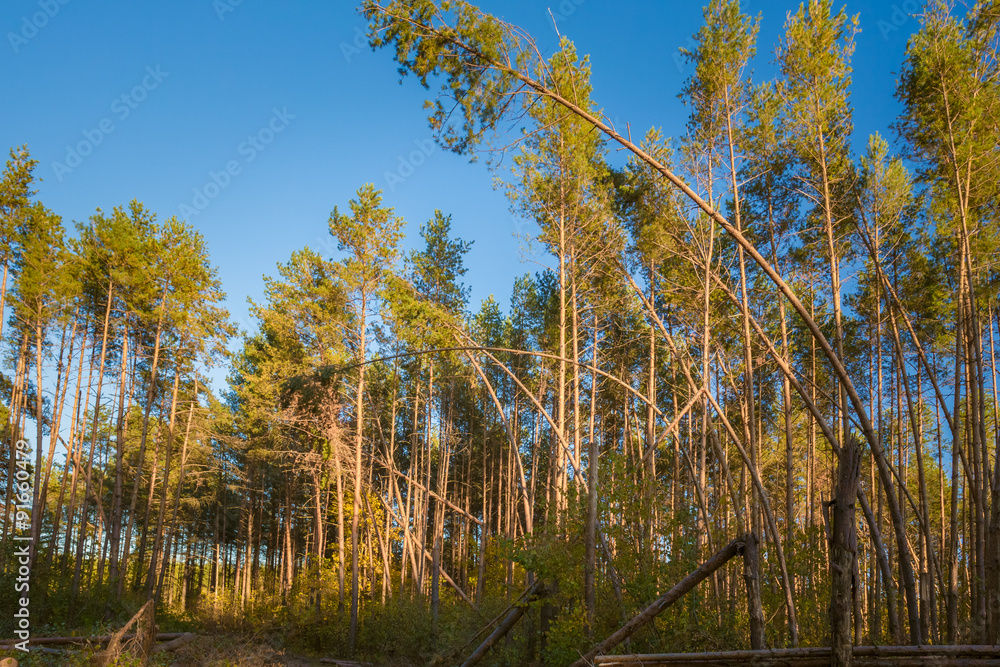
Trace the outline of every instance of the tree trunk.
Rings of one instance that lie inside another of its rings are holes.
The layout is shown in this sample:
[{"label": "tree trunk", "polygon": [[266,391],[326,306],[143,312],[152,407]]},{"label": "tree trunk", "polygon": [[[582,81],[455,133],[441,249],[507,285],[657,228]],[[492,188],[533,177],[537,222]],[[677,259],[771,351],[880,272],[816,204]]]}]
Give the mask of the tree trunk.
[{"label": "tree trunk", "polygon": [[[174,535],[177,530],[177,519],[184,481],[188,447],[194,408],[198,400],[198,380],[196,376],[194,384],[194,390],[189,410],[182,447],[176,491],[174,497],[170,520],[166,537],[164,550],[169,554],[172,544]],[[166,567],[160,569],[157,587],[162,589]],[[164,497],[168,491],[164,485]]]},{"label": "tree trunk", "polygon": [[[587,507],[585,546],[585,572],[584,595],[587,614],[588,634],[592,629],[595,618],[596,606],[596,597],[595,593],[597,561],[596,548],[596,539],[598,515],[599,449],[595,431],[597,376],[595,371],[591,375],[590,418],[589,434]],[[592,365],[597,369],[598,359],[598,337],[597,315],[594,319]]]},{"label": "tree trunk", "polygon": [[356,646],[358,623],[359,587],[359,523],[361,514],[362,474],[362,456],[364,417],[365,366],[367,294],[363,289],[360,296],[360,317],[358,354],[360,361],[357,389],[355,418],[356,422],[355,446],[354,491],[351,533],[351,558],[352,562],[351,581],[351,601],[349,639],[349,653],[353,656]]},{"label": "tree trunk", "polygon": [[[170,412],[170,418],[165,449],[165,457],[162,489],[157,519],[145,588],[147,599],[159,598],[157,570],[158,559],[161,555],[161,543],[169,486],[172,450],[180,375],[180,368],[176,368],[175,373]],[[165,559],[169,559],[169,554],[162,554]]]},{"label": "tree trunk", "polygon": [[[148,433],[149,421],[154,400],[155,391],[157,386],[157,377],[160,353],[160,347],[166,298],[165,292],[160,304],[154,344],[153,356],[151,362],[149,383],[147,387],[139,447],[136,460],[137,460],[129,506],[129,513],[128,524],[125,531],[126,539],[125,553],[123,557],[123,567],[127,568],[127,562],[136,512],[139,485],[141,483]],[[142,564],[140,559],[136,567],[137,577]],[[121,594],[121,585],[118,592]]]},{"label": "tree trunk", "polygon": [[761,600],[759,572],[759,557],[758,540],[755,534],[750,533],[744,536],[743,556],[744,562],[744,578],[748,602],[748,611],[750,631],[750,643],[752,649],[761,650],[766,648],[765,621]]},{"label": "tree trunk", "polygon": [[73,578],[71,586],[71,609],[76,600],[79,589],[80,578],[83,558],[87,524],[87,513],[89,498],[91,494],[92,468],[94,452],[96,447],[98,429],[100,414],[100,409],[107,345],[108,332],[113,293],[113,283],[109,283],[107,295],[106,313],[104,318],[100,360],[98,366],[98,378],[91,436],[90,451],[85,476],[85,489],[82,503],[80,524]]},{"label": "tree trunk", "polygon": [[856,540],[855,506],[858,490],[861,453],[856,441],[850,436],[842,445],[839,460],[838,476],[835,498],[831,503],[833,507],[833,515],[830,545],[831,598],[830,615],[832,642],[832,664],[838,667],[853,665],[852,620],[852,593],[857,589],[853,577],[857,547]]},{"label": "tree trunk", "polygon": [[[122,469],[125,444],[125,406],[126,374],[128,355],[128,329],[122,331],[121,366],[119,376],[118,416],[116,430],[115,479],[111,512],[110,550],[109,567],[109,584],[112,589],[122,590],[123,586],[123,578],[119,578],[119,549],[121,537],[121,521],[123,486]],[[110,597],[106,604],[105,617],[109,620],[112,614]],[[130,534],[126,534],[126,540],[130,540]]]}]

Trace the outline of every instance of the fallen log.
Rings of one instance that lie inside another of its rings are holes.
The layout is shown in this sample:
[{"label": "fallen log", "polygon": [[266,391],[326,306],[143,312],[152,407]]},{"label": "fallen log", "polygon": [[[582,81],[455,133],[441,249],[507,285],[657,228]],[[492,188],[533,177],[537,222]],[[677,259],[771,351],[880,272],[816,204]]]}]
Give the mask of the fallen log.
[{"label": "fallen log", "polygon": [[[108,642],[112,639],[113,635],[104,635],[106,636],[76,637],[32,637],[29,641],[29,646],[50,645],[85,644],[91,643],[98,644],[103,644]],[[160,633],[155,636],[156,641],[165,641],[174,640],[191,633]],[[9,645],[12,646],[22,640],[14,639],[0,640],[0,647]],[[122,639],[125,640],[133,638],[134,634],[123,635]]]},{"label": "fallen log", "polygon": [[571,667],[587,667],[592,664],[595,657],[616,646],[654,619],[658,614],[675,602],[731,559],[742,551],[746,543],[746,536],[732,541],[663,595],[618,630],[596,646],[571,665]]},{"label": "fallen log", "polygon": [[[52,648],[52,646],[59,646],[91,644],[100,646],[108,643],[113,636],[99,636],[95,637],[72,637],[34,638],[29,641],[30,651],[48,654],[58,655],[79,654],[79,650]],[[173,651],[183,646],[197,638],[196,633],[161,633],[156,636],[157,640],[162,642],[153,647],[152,652],[156,653]],[[14,650],[16,646],[0,644],[0,650]],[[123,638],[127,641],[135,635],[127,635]]]},{"label": "fallen log", "polygon": [[[30,650],[33,652],[55,655],[77,655],[82,652],[78,650],[64,649],[60,649],[45,647],[35,647]],[[11,646],[4,646],[0,645],[0,651],[5,650],[15,650],[15,647]],[[2,661],[6,659],[0,659],[0,667],[7,667],[12,663],[6,663]],[[11,666],[16,667],[16,662]]]},{"label": "fallen log", "polygon": [[510,630],[525,613],[530,602],[544,596],[547,592],[541,580],[537,580],[529,589],[524,602],[513,607],[504,619],[497,627],[463,663],[461,667],[472,667],[479,662],[498,641],[507,634]]},{"label": "fallen log", "polygon": [[[1000,667],[1000,659],[986,658],[961,658],[926,656],[911,656],[895,658],[854,658],[854,664],[861,667]],[[594,664],[603,667],[619,667],[642,665],[649,667],[703,667],[707,665],[718,667],[746,667],[746,661],[728,660],[700,661],[674,660],[666,661],[623,661],[617,660],[612,662],[598,662]],[[831,665],[832,655],[822,657],[800,658],[757,658],[751,663],[755,667],[827,667]]]},{"label": "fallen log", "polygon": [[154,646],[153,651],[155,653],[172,651],[195,640],[198,636],[194,633],[183,633],[179,636],[172,640]]},{"label": "fallen log", "polygon": [[428,663],[428,667],[441,667],[452,664],[457,657],[484,633],[505,617],[509,611],[526,599],[530,595],[534,592],[537,581],[528,586],[520,595],[496,616],[482,627],[463,645],[452,649],[447,653],[442,656],[436,656]]},{"label": "fallen log", "polygon": [[[830,647],[726,651],[720,652],[622,655],[618,656],[602,655],[595,658],[593,664],[605,667],[614,667],[630,665],[657,665],[675,667],[702,667],[708,665],[744,667],[748,664],[765,667],[790,666],[799,667],[826,666],[831,664],[832,652]],[[853,646],[853,664],[863,667],[882,665],[898,667],[936,665],[951,667],[984,667],[990,665],[1000,665],[1000,645],[943,645],[939,646]]]}]

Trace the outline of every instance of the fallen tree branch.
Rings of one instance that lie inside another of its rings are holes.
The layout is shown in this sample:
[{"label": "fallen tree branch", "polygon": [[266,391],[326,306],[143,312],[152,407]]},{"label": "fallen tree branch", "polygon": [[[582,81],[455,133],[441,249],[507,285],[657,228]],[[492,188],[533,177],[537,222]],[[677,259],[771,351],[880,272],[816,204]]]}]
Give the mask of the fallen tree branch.
[{"label": "fallen tree branch", "polygon": [[497,627],[463,663],[462,667],[472,667],[481,661],[492,647],[509,632],[526,611],[530,602],[547,594],[547,590],[541,580],[537,580],[529,589],[526,601],[515,606]]},{"label": "fallen tree branch", "polygon": [[[48,645],[95,644],[103,644],[110,641],[113,635],[104,635],[106,636],[74,637],[32,637],[29,641],[29,646]],[[159,633],[154,636],[156,641],[162,641],[167,642],[193,633]],[[8,646],[12,646],[20,641],[16,639],[10,639],[8,640],[0,640],[0,649]],[[123,640],[135,638],[133,633],[121,636]]]},{"label": "fallen tree branch", "polygon": [[[597,656],[592,664],[603,667],[616,667],[630,665],[657,665],[677,667],[697,667],[707,665],[743,667],[748,664],[764,666],[785,666],[830,665],[831,647],[802,648],[691,653],[682,653],[609,656]],[[937,645],[933,646],[853,646],[854,664],[860,666],[891,664],[895,666],[939,665],[980,667],[1000,664],[1000,646],[982,645]]]},{"label": "fallen tree branch", "polygon": [[173,651],[193,641],[198,637],[195,633],[182,633],[180,636],[172,640],[156,645],[153,649],[153,653]]},{"label": "fallen tree branch", "polygon": [[595,657],[616,646],[653,620],[658,614],[671,605],[743,550],[746,537],[741,537],[731,542],[650,605],[642,612],[634,617],[618,630],[596,646],[571,665],[571,667],[587,667],[592,664]]}]

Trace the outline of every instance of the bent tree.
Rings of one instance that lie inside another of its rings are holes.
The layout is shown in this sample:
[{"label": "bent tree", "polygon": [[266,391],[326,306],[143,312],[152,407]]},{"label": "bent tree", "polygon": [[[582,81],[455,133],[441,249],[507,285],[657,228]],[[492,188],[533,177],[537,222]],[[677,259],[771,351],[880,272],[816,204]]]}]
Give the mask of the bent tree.
[{"label": "bent tree", "polygon": [[[837,386],[837,397],[828,397],[838,414],[836,439],[846,437],[852,425],[860,428],[878,474],[880,507],[884,501],[895,538],[895,561],[905,597],[911,643],[923,641],[913,562],[902,504],[909,495],[884,446],[882,433],[876,429],[860,392],[859,375],[848,370],[840,301],[840,240],[844,226],[856,223],[852,215],[852,176],[845,162],[845,138],[850,132],[849,112],[844,106],[853,27],[843,13],[834,16],[830,3],[811,2],[789,21],[787,42],[781,53],[784,73],[789,83],[778,88],[791,102],[793,146],[798,145],[824,234],[832,286],[835,326],[832,344],[814,312],[747,235],[715,203],[710,186],[705,197],[661,161],[616,128],[596,110],[575,101],[575,90],[548,65],[535,42],[522,30],[461,1],[436,3],[428,0],[412,3],[365,3],[372,47],[392,47],[402,74],[414,74],[425,87],[440,79],[443,92],[428,104],[432,110],[429,121],[442,145],[457,153],[471,154],[496,134],[501,122],[519,115],[518,96],[555,104],[591,125],[661,175],[711,221],[725,231],[741,253],[749,256],[763,276],[774,284],[824,358]],[[988,71],[995,51],[994,12],[976,10],[967,21],[983,54],[978,61],[973,57],[965,70],[977,71],[975,63],[985,62]],[[978,543],[984,555],[976,561],[985,564],[985,546],[992,527],[986,518],[988,483],[971,488],[981,517]],[[976,465],[985,472],[991,462],[983,453],[982,416],[972,420]],[[982,415],[984,379],[977,369],[970,377],[970,397]],[[966,316],[977,333],[962,342],[978,363],[982,325]],[[981,589],[976,602],[985,613],[985,601],[996,596]],[[960,256],[961,276],[970,275],[966,252]],[[981,85],[992,97],[997,81],[984,73],[990,84]],[[843,45],[823,56],[829,43]],[[996,622],[983,613],[991,632]],[[956,145],[953,138],[934,145]],[[962,291],[969,281],[961,279]]]}]

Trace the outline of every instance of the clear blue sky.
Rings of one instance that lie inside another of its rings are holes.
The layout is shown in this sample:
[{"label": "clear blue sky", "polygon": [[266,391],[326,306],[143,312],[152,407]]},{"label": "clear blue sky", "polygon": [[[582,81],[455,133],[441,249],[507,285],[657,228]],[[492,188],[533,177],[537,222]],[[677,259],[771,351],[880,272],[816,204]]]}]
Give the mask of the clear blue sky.
[{"label": "clear blue sky", "polygon": [[[334,205],[344,207],[360,185],[370,182],[385,190],[385,200],[407,220],[408,248],[419,241],[417,229],[438,208],[453,215],[453,232],[476,243],[467,257],[473,309],[491,293],[506,306],[513,277],[537,266],[522,263],[508,204],[485,167],[438,149],[414,157],[419,164],[401,183],[386,180],[412,152],[428,149],[430,135],[421,106],[426,94],[411,77],[400,86],[390,51],[370,52],[363,37],[364,23],[351,2],[264,2],[260,0],[179,0],[165,3],[68,0],[5,0],[0,7],[0,59],[5,93],[0,100],[0,149],[26,143],[39,164],[38,198],[64,218],[66,226],[137,198],[161,217],[184,217],[203,233],[229,298],[226,306],[246,329],[246,298],[262,296],[262,274],[275,274],[275,265],[306,244],[320,251],[329,240],[326,221]],[[560,31],[574,40],[580,53],[592,55],[594,97],[620,128],[628,121],[635,136],[656,125],[669,137],[683,133],[686,112],[677,95],[690,72],[675,55],[702,23],[698,3],[587,0],[482,2],[483,8],[525,28],[550,50],[558,43],[548,9],[558,17]],[[845,3],[850,13],[860,13],[862,30],[854,59],[855,148],[862,150],[871,131],[892,137],[888,127],[899,109],[891,95],[907,37],[917,26],[915,2],[853,2]],[[769,76],[785,17],[798,3],[751,0],[744,9],[762,16],[756,78]]]}]

